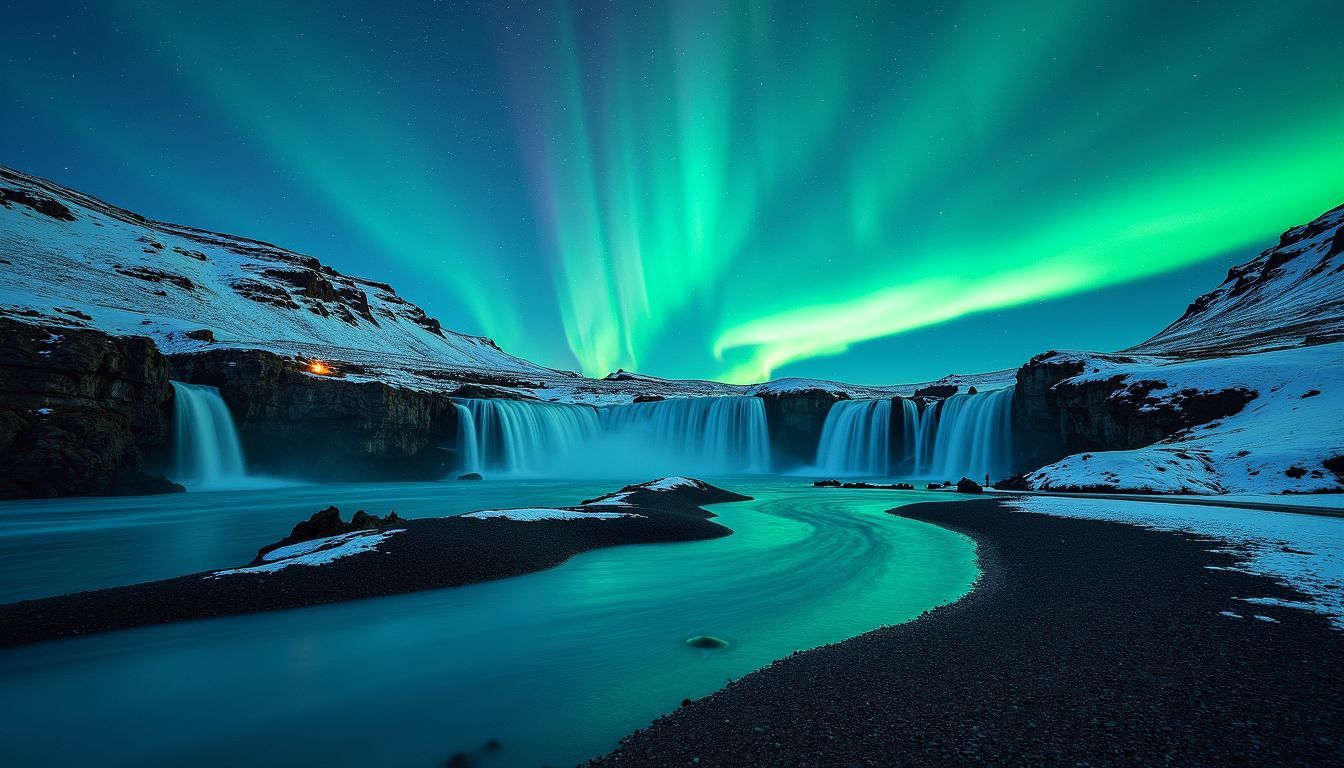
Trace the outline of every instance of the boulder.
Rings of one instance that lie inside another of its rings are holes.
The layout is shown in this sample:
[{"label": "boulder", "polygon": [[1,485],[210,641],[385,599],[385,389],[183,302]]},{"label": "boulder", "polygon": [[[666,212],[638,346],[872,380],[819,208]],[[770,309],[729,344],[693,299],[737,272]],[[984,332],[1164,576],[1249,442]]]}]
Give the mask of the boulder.
[{"label": "boulder", "polygon": [[968,478],[964,477],[956,483],[956,490],[958,493],[975,494],[981,494],[983,490],[982,486],[978,483]]}]

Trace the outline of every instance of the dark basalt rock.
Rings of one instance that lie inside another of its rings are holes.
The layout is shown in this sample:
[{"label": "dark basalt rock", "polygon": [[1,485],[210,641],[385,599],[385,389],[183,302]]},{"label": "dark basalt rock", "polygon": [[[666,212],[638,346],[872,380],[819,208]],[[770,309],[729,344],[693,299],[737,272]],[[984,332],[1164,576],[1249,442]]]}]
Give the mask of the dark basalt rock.
[{"label": "dark basalt rock", "polygon": [[696,648],[711,650],[719,650],[727,648],[729,643],[723,639],[711,636],[703,635],[691,637],[686,640],[686,645]]},{"label": "dark basalt rock", "polygon": [[194,291],[197,287],[189,278],[164,270],[141,266],[126,266],[116,265],[113,270],[123,275],[152,283],[168,283],[184,290]]},{"label": "dark basalt rock", "polygon": [[[174,379],[216,386],[232,412],[250,466],[267,473],[349,481],[436,479],[446,476],[458,462],[453,450],[459,421],[452,400],[445,395],[400,389],[378,381],[353,381],[332,376],[308,375],[301,362],[259,350],[212,349],[171,356]],[[332,363],[345,371],[348,366]]]},{"label": "dark basalt rock", "polygon": [[981,494],[983,490],[982,486],[978,483],[968,478],[964,477],[956,483],[956,490],[958,493],[973,494]]},{"label": "dark basalt rock", "polygon": [[817,388],[782,392],[762,392],[756,396],[763,400],[770,439],[772,461],[776,470],[785,470],[813,463],[826,416],[834,403],[849,398],[845,395]]},{"label": "dark basalt rock", "polygon": [[645,403],[662,401],[666,399],[664,396],[651,394],[641,394],[633,396],[632,403]]},{"label": "dark basalt rock", "polygon": [[341,519],[340,510],[334,505],[313,514],[310,518],[295,525],[289,536],[260,549],[254,564],[260,563],[266,554],[276,549],[298,543],[357,531],[379,529],[404,522],[394,511],[381,518],[359,510],[353,515],[350,522],[346,522]]},{"label": "dark basalt rock", "polygon": [[929,483],[926,487],[927,490],[938,490],[942,488],[942,485],[938,483]]},{"label": "dark basalt rock", "polygon": [[994,483],[992,487],[998,490],[1031,490],[1030,486],[1027,480],[1027,473],[1019,473],[1003,480]]},{"label": "dark basalt rock", "polygon": [[208,343],[212,343],[216,341],[213,331],[206,329],[199,329],[197,330],[189,331],[184,334],[187,338]]},{"label": "dark basalt rock", "polygon": [[1322,463],[1325,469],[1333,474],[1340,483],[1344,483],[1344,455],[1340,455],[1325,459]]},{"label": "dark basalt rock", "polygon": [[[1012,418],[1014,445],[1019,447],[1018,466],[1039,467],[1070,454],[1092,451],[1128,450],[1150,445],[1184,430],[1236,414],[1259,394],[1244,388],[1208,391],[1189,389],[1168,393],[1165,381],[1132,380],[1125,375],[1081,382],[1067,381],[1084,372],[1086,365],[1082,360],[1048,352],[1033,358],[1017,372]],[[1133,362],[1133,358],[1122,356],[1104,356],[1116,362]]]},{"label": "dark basalt rock", "polygon": [[914,397],[946,398],[957,393],[958,389],[958,385],[932,385],[921,388],[915,390]]},{"label": "dark basalt rock", "polygon": [[41,214],[60,221],[74,221],[75,217],[72,211],[62,203],[54,199],[16,188],[0,187],[0,206],[8,208],[13,204],[19,204]]},{"label": "dark basalt rock", "polygon": [[483,480],[483,476],[479,473],[475,472],[470,472],[459,475],[457,479],[461,481],[478,481]]},{"label": "dark basalt rock", "polygon": [[158,493],[184,490],[179,485],[141,471],[146,454],[167,441],[169,404],[168,362],[147,337],[116,337],[92,329],[0,318],[0,457],[0,498],[11,498]]}]

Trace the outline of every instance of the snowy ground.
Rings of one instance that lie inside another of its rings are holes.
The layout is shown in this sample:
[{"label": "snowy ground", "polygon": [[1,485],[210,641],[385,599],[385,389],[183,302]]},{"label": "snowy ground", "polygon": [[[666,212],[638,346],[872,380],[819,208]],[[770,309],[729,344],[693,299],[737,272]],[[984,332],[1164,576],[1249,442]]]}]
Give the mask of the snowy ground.
[{"label": "snowy ground", "polygon": [[[1213,506],[1153,502],[1087,499],[1052,496],[1023,496],[1006,501],[1008,506],[1022,511],[1065,517],[1118,521],[1166,531],[1186,531],[1226,541],[1237,547],[1234,551],[1241,559],[1239,568],[1248,572],[1269,576],[1289,585],[1311,597],[1312,603],[1290,605],[1329,614],[1334,624],[1344,630],[1344,518]],[[1255,595],[1242,596],[1243,605],[1231,606],[1227,613],[1239,617],[1254,618],[1256,604],[1286,605],[1282,602]]]},{"label": "snowy ground", "polygon": [[379,544],[394,534],[401,533],[406,529],[364,530],[301,542],[272,550],[262,557],[263,563],[259,565],[218,571],[208,578],[239,574],[249,574],[273,572],[294,565],[317,566],[327,564],[344,557],[375,550]]},{"label": "snowy ground", "polygon": [[1222,494],[1229,493],[1306,493],[1341,489],[1341,479],[1323,463],[1344,454],[1344,342],[1242,356],[1180,362],[1150,358],[1129,364],[1089,357],[1087,371],[1070,381],[1105,380],[1124,375],[1126,382],[1157,381],[1166,385],[1150,394],[1161,402],[1178,402],[1192,390],[1206,392],[1244,387],[1258,394],[1239,414],[1195,427],[1168,440],[1136,450],[1075,454],[1028,475],[1031,487],[1040,490],[1097,487],[1168,493]]}]

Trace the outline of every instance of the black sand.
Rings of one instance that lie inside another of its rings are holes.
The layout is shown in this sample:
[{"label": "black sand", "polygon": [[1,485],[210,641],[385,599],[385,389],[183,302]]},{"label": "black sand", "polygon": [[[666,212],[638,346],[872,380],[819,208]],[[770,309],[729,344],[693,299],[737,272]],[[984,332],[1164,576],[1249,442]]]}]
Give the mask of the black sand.
[{"label": "black sand", "polygon": [[714,515],[698,505],[749,498],[707,485],[701,488],[685,487],[667,491],[627,490],[626,506],[602,506],[588,511],[631,512],[641,516],[612,519],[531,521],[455,517],[405,520],[383,530],[402,530],[387,537],[372,551],[347,556],[319,566],[292,565],[273,572],[234,574],[213,578],[206,572],[160,581],[0,605],[0,648],[58,638],[153,624],[308,606],[456,586],[519,575],[559,565],[572,556],[595,548],[627,544],[700,540],[730,535],[731,530],[710,520]]},{"label": "black sand", "polygon": [[[962,531],[977,541],[984,578],[970,596],[916,620],[784,659],[664,718],[626,739],[618,750],[593,762],[600,766],[739,766],[1344,765],[1344,633],[1329,627],[1326,617],[1298,610],[1246,604],[1235,597],[1304,598],[1266,578],[1205,567],[1230,565],[1234,557],[1206,551],[1217,546],[1190,536],[1150,531],[1122,524],[1054,518],[1004,510],[993,499],[903,506],[898,514]],[[1251,614],[1269,615],[1281,623],[1257,621]]]}]

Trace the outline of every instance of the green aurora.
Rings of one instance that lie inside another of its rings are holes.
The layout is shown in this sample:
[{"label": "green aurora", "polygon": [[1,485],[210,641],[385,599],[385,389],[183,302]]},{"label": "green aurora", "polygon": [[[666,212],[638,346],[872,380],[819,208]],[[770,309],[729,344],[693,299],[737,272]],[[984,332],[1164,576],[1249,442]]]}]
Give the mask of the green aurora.
[{"label": "green aurora", "polygon": [[953,3],[949,4],[705,2],[408,4],[372,12],[350,3],[238,3],[167,10],[151,3],[95,3],[91,9],[29,9],[7,30],[2,95],[16,119],[0,127],[6,163],[89,190],[148,215],[253,236],[312,253],[345,271],[387,280],[456,330],[488,334],[514,354],[599,376],[621,367],[658,375],[752,381],[783,375],[817,375],[879,384],[1008,366],[1051,345],[1123,346],[1153,333],[1230,265],[1275,242],[1278,233],[1344,201],[1344,79],[1337,49],[1344,5],[1334,0],[1215,5],[1156,2]]}]

